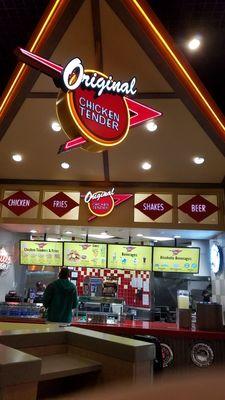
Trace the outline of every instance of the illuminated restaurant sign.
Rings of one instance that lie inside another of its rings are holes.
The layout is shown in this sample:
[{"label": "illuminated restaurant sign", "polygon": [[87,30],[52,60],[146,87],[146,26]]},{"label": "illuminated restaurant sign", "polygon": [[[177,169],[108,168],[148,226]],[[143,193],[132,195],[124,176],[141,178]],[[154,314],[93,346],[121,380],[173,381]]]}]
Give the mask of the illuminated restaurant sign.
[{"label": "illuminated restaurant sign", "polygon": [[59,217],[62,217],[74,208],[78,206],[79,204],[70,197],[65,194],[66,193],[60,192],[43,202],[43,205]]},{"label": "illuminated restaurant sign", "polygon": [[38,204],[35,200],[22,191],[19,191],[14,193],[8,197],[2,200],[1,203],[13,213],[18,216],[19,216],[28,211],[34,207]]},{"label": "illuminated restaurant sign", "polygon": [[199,269],[199,265],[200,249],[198,248],[182,248],[164,247],[160,247],[154,246],[153,251],[153,271],[158,272],[165,272],[194,273],[198,273]]},{"label": "illuminated restaurant sign", "polygon": [[148,246],[119,245],[109,244],[108,247],[108,267],[112,269],[120,269],[141,270],[152,270],[152,247]]},{"label": "illuminated restaurant sign", "polygon": [[207,218],[211,215],[218,211],[218,207],[216,205],[209,201],[204,197],[200,195],[195,195],[197,196],[192,197],[187,201],[181,205],[179,206],[179,210],[188,215],[197,222],[200,222]]},{"label": "illuminated restaurant sign", "polygon": [[[135,214],[134,218],[135,222],[146,222],[159,220],[162,216],[172,210],[173,206],[172,205],[172,195],[163,195],[159,196],[155,194],[146,194],[135,194]],[[163,222],[172,222],[172,214]]]},{"label": "illuminated restaurant sign", "polygon": [[156,118],[162,115],[162,113],[127,97],[135,95],[137,91],[136,86],[136,78],[132,77],[129,81],[119,81],[114,80],[112,75],[106,75],[98,71],[85,69],[81,60],[77,57],[70,61],[64,68],[24,49],[18,47],[17,54],[20,60],[46,74],[53,78],[57,86],[60,90],[56,104],[58,117],[61,125],[70,140],[61,146],[59,152],[66,151],[79,146],[87,150],[94,152],[99,152],[117,145],[123,141],[128,134],[130,127],[136,126],[141,124],[148,120]]},{"label": "illuminated restaurant sign", "polygon": [[8,269],[11,263],[11,257],[9,256],[7,251],[3,248],[1,248],[0,251],[0,269],[1,271],[6,270]]},{"label": "illuminated restaurant sign", "polygon": [[87,219],[90,222],[97,217],[104,217],[110,214],[116,206],[118,206],[126,201],[132,197],[133,197],[133,194],[115,194],[115,190],[113,187],[111,190],[107,191],[98,191],[93,193],[89,191],[83,196],[84,198],[84,202],[88,204],[88,207],[90,211],[93,215]]},{"label": "illuminated restaurant sign", "polygon": [[33,241],[20,241],[20,265],[28,265],[51,266],[62,266],[63,262],[63,242],[55,242]]},{"label": "illuminated restaurant sign", "polygon": [[64,242],[64,265],[68,267],[74,267],[78,266],[98,268],[106,268],[106,244],[92,243],[84,243],[68,242]]}]

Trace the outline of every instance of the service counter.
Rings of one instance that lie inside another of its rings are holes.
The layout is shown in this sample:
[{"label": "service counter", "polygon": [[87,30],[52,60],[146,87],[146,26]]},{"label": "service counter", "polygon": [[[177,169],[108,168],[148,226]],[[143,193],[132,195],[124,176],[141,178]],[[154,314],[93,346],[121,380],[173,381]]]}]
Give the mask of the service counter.
[{"label": "service counter", "polygon": [[143,340],[152,340],[147,336],[152,336],[158,339],[161,345],[164,366],[174,370],[190,368],[212,367],[224,363],[225,359],[225,329],[221,331],[206,331],[182,329],[178,328],[175,323],[153,322],[133,320],[135,321],[126,320],[122,322],[114,324],[88,324],[74,320],[73,325],[97,331],[128,337],[143,336]]}]

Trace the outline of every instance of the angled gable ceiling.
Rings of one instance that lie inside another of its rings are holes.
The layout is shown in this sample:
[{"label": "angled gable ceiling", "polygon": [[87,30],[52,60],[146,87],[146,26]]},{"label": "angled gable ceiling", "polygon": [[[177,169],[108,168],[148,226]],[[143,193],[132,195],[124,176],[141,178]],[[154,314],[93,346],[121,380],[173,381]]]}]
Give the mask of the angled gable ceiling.
[{"label": "angled gable ceiling", "polygon": [[[152,106],[164,113],[158,121],[158,129],[155,134],[148,134],[144,125],[131,129],[127,139],[121,144],[103,155],[90,153],[77,149],[69,153],[57,155],[58,147],[68,139],[63,132],[53,133],[49,125],[55,117],[55,99],[57,95],[57,89],[50,78],[30,70],[18,91],[12,97],[11,108],[1,107],[0,127],[3,137],[0,143],[0,179],[94,181],[102,181],[106,180],[130,182],[193,183],[221,183],[224,177],[225,165],[225,143],[222,133],[222,122],[218,128],[218,120],[222,121],[222,116],[205,91],[201,92],[202,86],[189,68],[187,70],[193,82],[200,85],[199,89],[214,113],[205,112],[206,105],[190,86],[190,82],[186,82],[177,68],[172,70],[172,62],[169,55],[164,54],[161,47],[157,44],[153,34],[145,25],[139,2],[135,0],[116,1],[104,0],[92,0],[76,1],[76,8],[73,0],[59,2],[60,6],[65,5],[57,19],[58,28],[54,30],[53,25],[43,44],[36,52],[42,55],[51,54],[51,60],[64,65],[72,58],[79,56],[87,68],[102,68],[104,73],[111,73],[117,79],[126,80],[135,75],[137,79],[138,95],[139,101]],[[24,163],[18,166],[10,160],[13,152],[21,152],[24,156]],[[201,167],[194,166],[191,160],[194,155],[203,155],[207,162]],[[143,172],[140,166],[146,159],[152,163],[151,171]],[[60,166],[62,160],[71,163],[71,168],[65,172]],[[152,20],[159,29],[161,25],[155,20],[155,16],[151,14]],[[172,50],[176,51],[168,38]],[[213,121],[213,114],[217,116]]]}]

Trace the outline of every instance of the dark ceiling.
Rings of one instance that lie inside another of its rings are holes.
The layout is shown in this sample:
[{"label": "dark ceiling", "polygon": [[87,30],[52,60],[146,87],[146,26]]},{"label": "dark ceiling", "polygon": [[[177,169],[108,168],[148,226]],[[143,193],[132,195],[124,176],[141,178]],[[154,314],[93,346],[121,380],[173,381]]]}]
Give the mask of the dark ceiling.
[{"label": "dark ceiling", "polygon": [[[173,0],[169,1],[161,0],[147,0],[150,5],[173,38],[177,45],[184,54],[222,111],[225,112],[224,80],[225,62],[225,0]],[[0,0],[0,25],[1,29],[0,44],[0,94],[1,94],[16,64],[16,58],[13,53],[14,49],[19,45],[25,47],[35,27],[46,7],[50,2],[49,0]],[[202,46],[196,53],[190,53],[186,47],[186,42],[191,36],[197,34],[202,35]]]}]

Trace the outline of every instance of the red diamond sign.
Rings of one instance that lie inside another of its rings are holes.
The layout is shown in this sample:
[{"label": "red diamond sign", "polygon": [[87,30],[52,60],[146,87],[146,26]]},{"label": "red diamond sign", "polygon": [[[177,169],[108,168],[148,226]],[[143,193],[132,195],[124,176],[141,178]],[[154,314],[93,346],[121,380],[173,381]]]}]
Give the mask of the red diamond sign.
[{"label": "red diamond sign", "polygon": [[187,214],[196,221],[199,222],[203,221],[205,219],[218,210],[218,207],[216,206],[200,195],[197,195],[192,198],[180,206],[179,209],[183,212]]},{"label": "red diamond sign", "polygon": [[173,208],[172,206],[154,194],[152,194],[146,198],[139,203],[135,205],[135,209],[136,208],[152,220],[154,221]]},{"label": "red diamond sign", "polygon": [[2,204],[6,207],[12,212],[16,215],[19,216],[31,209],[38,204],[38,203],[25,193],[21,191],[17,192],[5,199],[1,201],[1,205]]},{"label": "red diamond sign", "polygon": [[55,195],[44,202],[42,204],[59,217],[61,217],[70,211],[77,206],[78,206],[78,203],[64,193],[60,192]]}]

